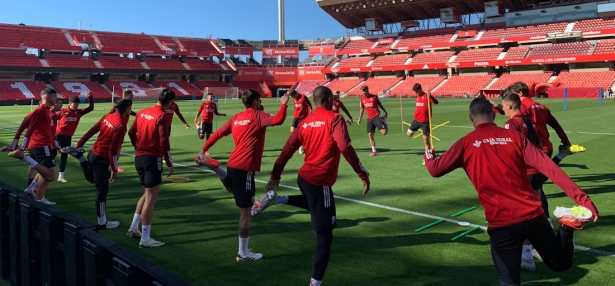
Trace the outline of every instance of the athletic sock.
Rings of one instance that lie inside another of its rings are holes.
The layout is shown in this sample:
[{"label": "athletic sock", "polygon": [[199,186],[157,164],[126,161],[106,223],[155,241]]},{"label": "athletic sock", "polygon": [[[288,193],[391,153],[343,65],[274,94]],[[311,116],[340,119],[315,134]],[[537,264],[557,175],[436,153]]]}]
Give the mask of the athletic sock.
[{"label": "athletic sock", "polygon": [[524,260],[528,260],[533,259],[532,249],[532,245],[523,245],[522,257]]},{"label": "athletic sock", "polygon": [[247,255],[249,251],[248,246],[249,241],[249,237],[247,238],[243,238],[239,237],[239,253],[242,257],[243,256]]},{"label": "athletic sock", "polygon": [[38,165],[38,162],[37,162],[29,156],[24,156],[24,158],[22,160],[27,163],[34,168]]},{"label": "athletic sock", "polygon": [[278,196],[274,204],[287,204],[288,202],[288,196],[286,195],[280,195],[282,196]]},{"label": "athletic sock", "polygon": [[372,146],[372,152],[377,152],[376,149],[376,147],[374,146]]},{"label": "athletic sock", "polygon": [[559,153],[555,155],[555,158],[559,159],[560,161],[564,159],[564,158],[568,155],[563,153]]},{"label": "athletic sock", "polygon": [[147,242],[150,238],[151,225],[142,225],[142,229],[141,242]]},{"label": "athletic sock", "polygon": [[311,286],[321,286],[322,281],[317,280],[313,278],[311,278],[310,285]]},{"label": "athletic sock", "polygon": [[133,217],[133,220],[130,228],[134,230],[138,230],[141,217],[141,215],[135,213]]},{"label": "athletic sock", "polygon": [[227,175],[227,171],[220,167],[217,168],[213,170],[216,173],[220,179],[224,179]]},{"label": "athletic sock", "polygon": [[63,179],[64,177],[64,172],[59,172],[58,180],[59,179]]},{"label": "athletic sock", "polygon": [[27,188],[28,190],[32,190],[29,192],[31,193],[35,192],[33,191],[38,182],[37,180],[33,179],[30,183]]},{"label": "athletic sock", "polygon": [[98,225],[106,225],[107,222],[106,215],[102,215],[102,216],[97,217],[98,221]]}]

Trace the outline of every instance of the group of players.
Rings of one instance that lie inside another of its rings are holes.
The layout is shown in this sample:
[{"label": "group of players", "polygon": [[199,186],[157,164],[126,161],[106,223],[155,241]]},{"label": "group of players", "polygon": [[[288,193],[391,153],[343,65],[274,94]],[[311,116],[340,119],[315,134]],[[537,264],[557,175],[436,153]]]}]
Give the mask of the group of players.
[{"label": "group of players", "polygon": [[[432,176],[439,177],[457,168],[464,168],[477,191],[488,221],[494,262],[502,285],[520,285],[520,267],[535,269],[530,242],[547,266],[556,272],[571,268],[573,247],[572,232],[591,219],[597,220],[598,212],[591,200],[556,164],[570,152],[568,139],[546,107],[529,98],[527,85],[517,82],[508,89],[500,105],[481,98],[474,99],[470,106],[470,118],[476,129],[458,141],[438,158],[429,142],[432,105],[439,103],[418,84],[413,87],[417,97],[414,119],[407,132],[409,137],[421,128],[425,145],[424,163]],[[339,163],[342,154],[362,181],[366,195],[370,188],[369,174],[360,161],[351,143],[347,128],[352,122],[352,117],[339,98],[339,92],[334,93],[328,88],[320,85],[313,92],[314,109],[307,97],[293,90],[279,99],[281,104],[276,116],[264,112],[258,91],[249,90],[240,95],[245,110],[233,116],[212,135],[211,123],[214,115],[220,115],[210,96],[201,106],[195,119],[201,139],[207,139],[195,162],[210,169],[217,174],[226,190],[232,193],[240,213],[238,234],[239,246],[236,261],[249,261],[261,259],[263,254],[253,252],[248,248],[252,217],[274,204],[288,204],[310,211],[313,230],[317,233],[317,248],[310,285],[321,285],[328,264],[336,219],[336,210],[332,187],[336,182]],[[70,141],[80,117],[93,109],[93,98],[89,95],[90,107],[78,110],[78,98],[69,100],[69,108],[55,114],[56,92],[46,88],[41,94],[41,105],[29,115],[29,124],[20,149],[13,143],[11,155],[29,164],[39,174],[25,191],[30,192],[36,189],[35,198],[40,202],[49,203],[44,197],[45,190],[55,176],[55,153],[57,149],[78,159],[87,180],[95,184],[97,191],[96,204],[99,228],[116,228],[120,222],[108,221],[105,215],[106,196],[109,185],[117,179],[119,150],[127,132],[136,151],[135,164],[144,192],[138,203],[127,236],[140,238],[140,247],[157,247],[165,244],[150,238],[154,207],[162,179],[162,163],[166,162],[169,176],[173,174],[173,162],[169,145],[170,126],[173,114],[177,113],[186,127],[190,128],[181,115],[174,101],[176,93],[167,89],[162,90],[156,105],[136,113],[132,112],[132,94],[126,92],[123,99],[72,147],[59,145]],[[266,128],[285,123],[289,95],[294,100],[294,117],[289,138],[275,163],[263,197],[256,201],[255,172],[260,172]],[[377,127],[383,136],[388,133],[386,110],[376,95],[370,94],[368,87],[364,85],[359,119],[356,124],[361,124],[363,113],[368,113],[367,131],[373,156],[377,155],[374,133]],[[562,188],[580,207],[556,210],[556,216],[562,224],[556,235],[550,223],[547,204],[542,185],[548,178]],[[304,163],[298,173],[297,181],[301,194],[285,196],[276,193],[284,167],[296,151],[305,154]],[[208,156],[210,150],[222,137],[232,135],[235,145],[224,170],[218,161]],[[555,128],[564,146],[552,161],[552,146],[548,138],[547,124]],[[495,111],[511,118],[502,129],[494,125]],[[98,137],[86,158],[82,147],[97,132]],[[66,133],[56,132],[64,124],[72,125]],[[129,130],[127,124],[131,114],[136,116]],[[339,113],[341,108],[350,119],[345,121]],[[66,114],[73,114],[77,118],[68,120]],[[200,123],[197,119],[202,111],[204,116]],[[59,127],[54,128],[57,119]]]}]

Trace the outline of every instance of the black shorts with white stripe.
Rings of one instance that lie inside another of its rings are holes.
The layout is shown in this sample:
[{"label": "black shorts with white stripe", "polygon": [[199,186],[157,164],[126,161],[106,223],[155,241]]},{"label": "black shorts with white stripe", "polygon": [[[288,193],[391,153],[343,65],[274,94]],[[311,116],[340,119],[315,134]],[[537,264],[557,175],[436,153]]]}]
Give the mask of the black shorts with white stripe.
[{"label": "black shorts with white stripe", "polygon": [[227,167],[227,175],[230,179],[230,183],[234,196],[237,207],[242,208],[251,208],[254,203],[255,191],[255,177],[254,179],[255,172],[243,170]]},{"label": "black shorts with white stripe", "polygon": [[160,185],[162,181],[162,158],[153,156],[135,156],[135,167],[138,173],[142,186],[146,188],[151,188]]},{"label": "black shorts with white stripe", "polygon": [[299,175],[297,181],[300,190],[307,199],[310,208],[312,225],[314,231],[318,232],[330,230],[336,227],[337,223],[336,214],[336,210],[333,192],[331,186],[320,186],[312,184],[308,182]]},{"label": "black shorts with white stripe", "polygon": [[57,153],[56,149],[48,146],[43,146],[45,147],[29,148],[30,157],[38,163],[48,168],[52,168],[56,166],[55,163],[55,158],[57,154]]}]

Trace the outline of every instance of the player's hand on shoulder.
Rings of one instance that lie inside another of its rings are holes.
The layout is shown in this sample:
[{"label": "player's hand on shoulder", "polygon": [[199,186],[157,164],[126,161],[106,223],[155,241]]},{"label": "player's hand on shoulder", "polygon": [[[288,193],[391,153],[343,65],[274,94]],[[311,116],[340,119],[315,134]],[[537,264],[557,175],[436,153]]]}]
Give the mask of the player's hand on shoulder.
[{"label": "player's hand on shoulder", "polygon": [[280,97],[280,103],[283,104],[287,104],[289,100],[289,96],[286,94],[284,96]]}]

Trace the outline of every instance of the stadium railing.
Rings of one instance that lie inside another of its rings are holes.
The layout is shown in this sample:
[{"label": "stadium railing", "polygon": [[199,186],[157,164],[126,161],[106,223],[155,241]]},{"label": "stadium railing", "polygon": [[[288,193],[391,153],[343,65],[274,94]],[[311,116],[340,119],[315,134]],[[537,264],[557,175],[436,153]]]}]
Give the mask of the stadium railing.
[{"label": "stadium railing", "polygon": [[0,181],[0,272],[2,280],[9,280],[11,285],[75,285],[171,285],[175,286],[190,285],[96,232],[96,225],[83,219],[37,202],[23,195],[23,192]]}]

